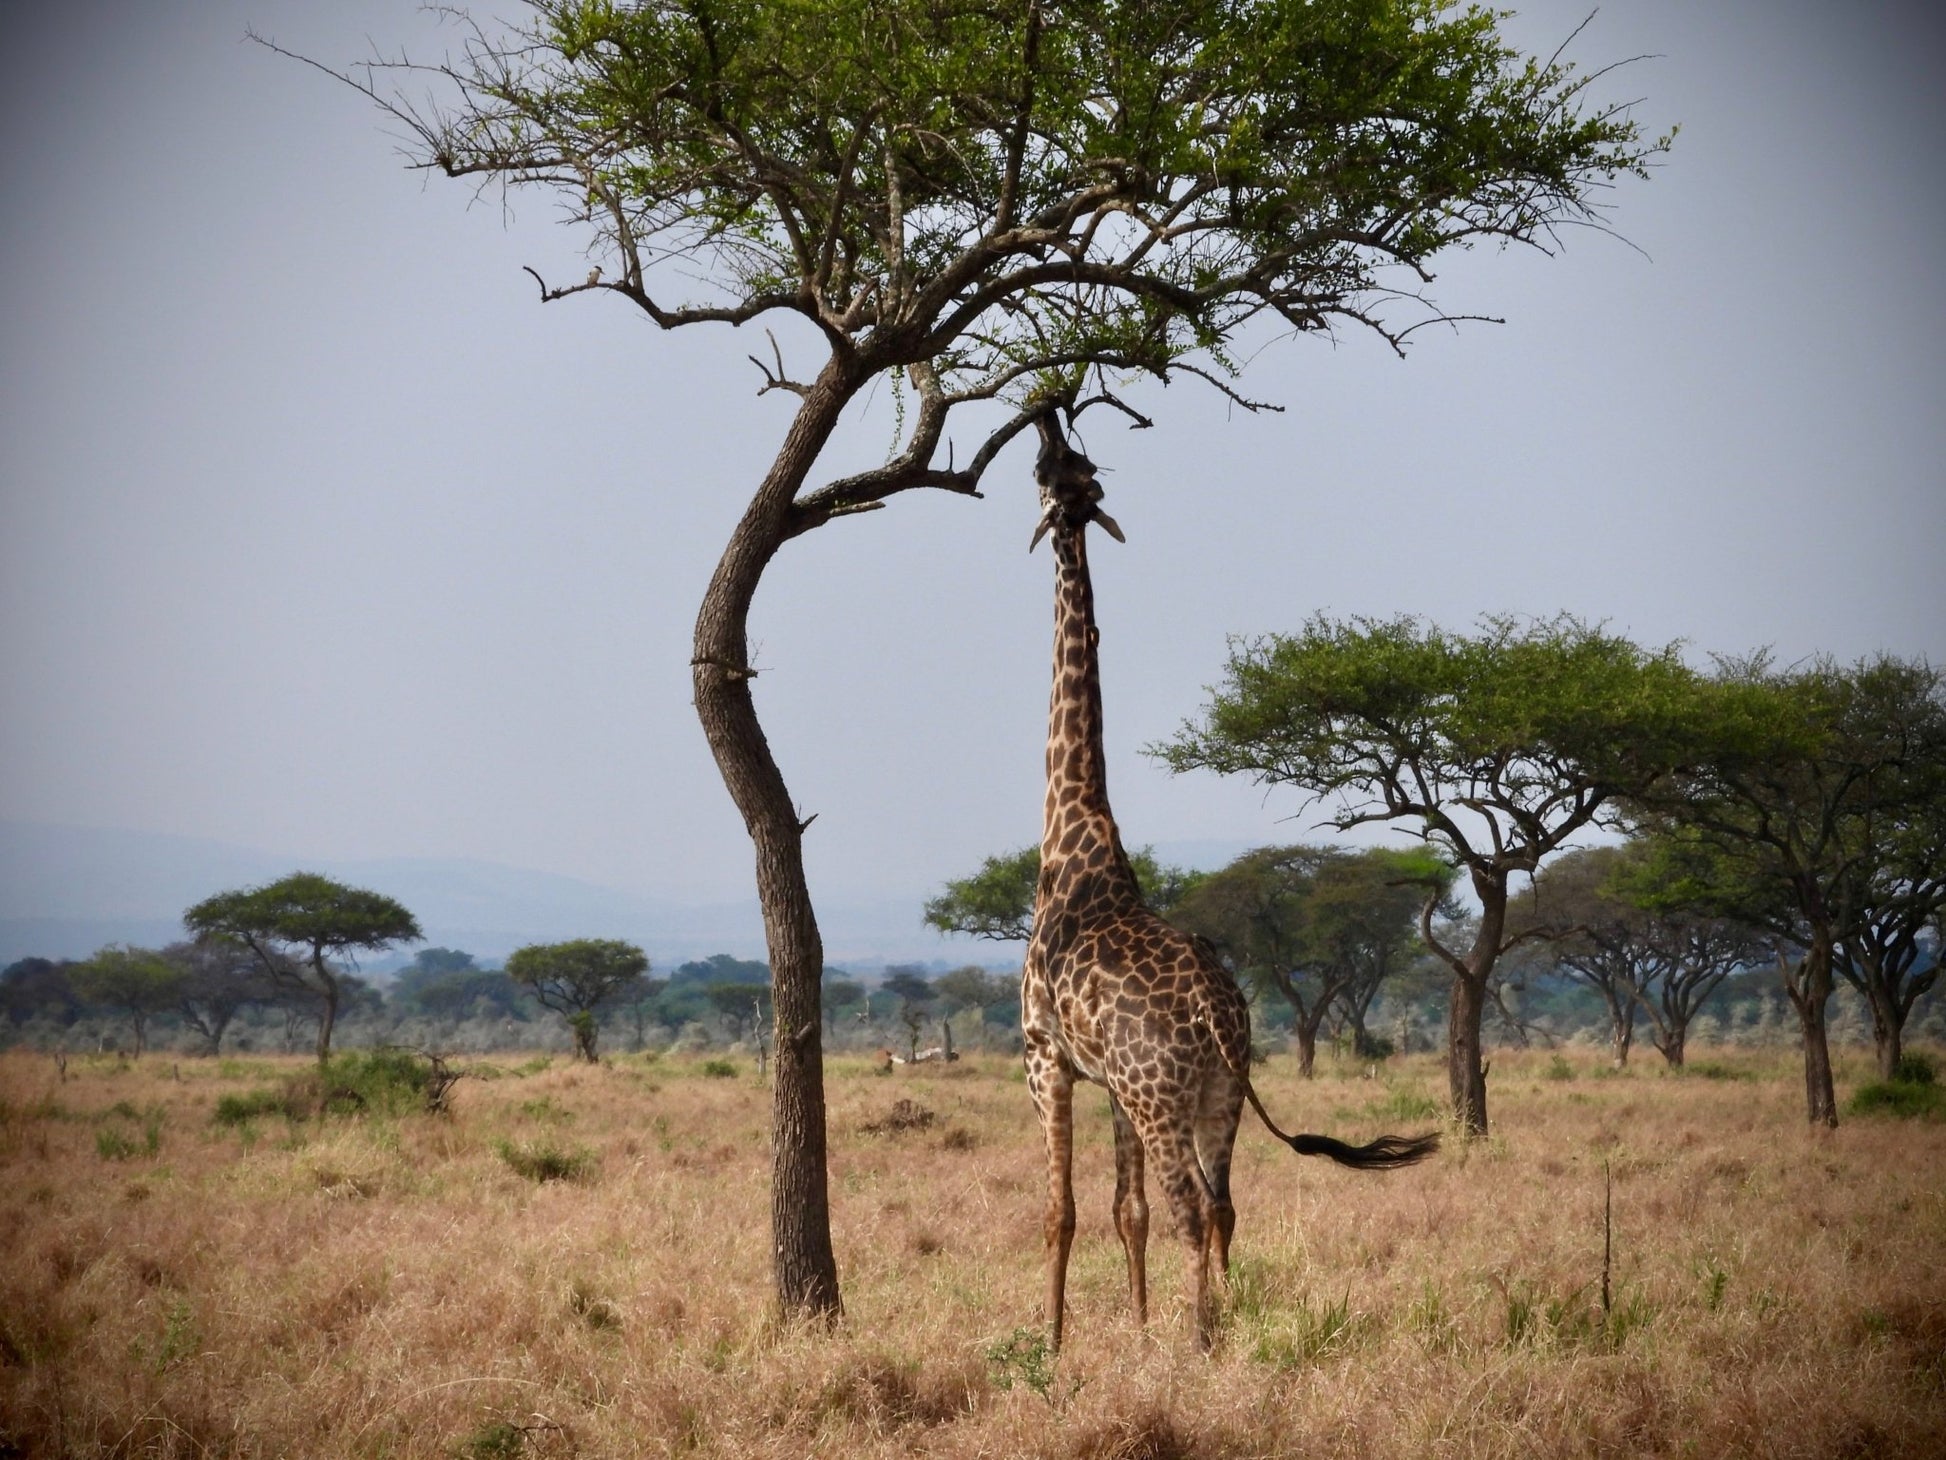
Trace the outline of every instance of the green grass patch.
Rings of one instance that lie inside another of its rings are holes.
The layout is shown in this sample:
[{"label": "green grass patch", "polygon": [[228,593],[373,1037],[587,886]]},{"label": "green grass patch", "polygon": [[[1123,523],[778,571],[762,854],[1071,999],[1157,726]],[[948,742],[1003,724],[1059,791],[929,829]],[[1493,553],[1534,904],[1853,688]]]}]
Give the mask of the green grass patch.
[{"label": "green grass patch", "polygon": [[1937,1085],[1888,1081],[1871,1083],[1860,1087],[1853,1095],[1848,1106],[1849,1113],[1858,1116],[1882,1115],[1902,1119],[1929,1119],[1946,1118],[1946,1090]]},{"label": "green grass patch", "polygon": [[1758,1078],[1754,1072],[1716,1061],[1698,1061],[1685,1063],[1680,1072],[1686,1076],[1714,1080],[1743,1081],[1754,1081]]},{"label": "green grass patch", "polygon": [[1389,1122],[1407,1122],[1440,1119],[1444,1114],[1444,1107],[1439,1101],[1416,1087],[1396,1086],[1389,1088],[1384,1099],[1370,1103],[1366,1109],[1373,1118]]},{"label": "green grass patch", "polygon": [[1253,1345],[1251,1357],[1255,1362],[1286,1371],[1320,1363],[1352,1346],[1363,1324],[1351,1310],[1348,1291],[1341,1299],[1315,1302],[1301,1301],[1267,1323]]},{"label": "green grass patch", "polygon": [[290,1109],[288,1094],[282,1089],[259,1089],[237,1094],[226,1094],[218,1099],[211,1119],[214,1124],[232,1128],[242,1126],[254,1119],[269,1115],[285,1115]]},{"label": "green grass patch", "polygon": [[[141,1156],[153,1158],[159,1155],[165,1112],[161,1105],[152,1106],[145,1111],[139,1111],[128,1102],[122,1100],[97,1116],[100,1127],[96,1132],[96,1151],[103,1160],[126,1160]],[[129,1129],[125,1122],[139,1122],[141,1127],[139,1135]]]},{"label": "green grass patch", "polygon": [[519,1143],[502,1140],[495,1147],[502,1160],[518,1174],[537,1183],[557,1180],[580,1181],[592,1178],[598,1168],[598,1157],[586,1148],[563,1148],[550,1141],[525,1142]]}]

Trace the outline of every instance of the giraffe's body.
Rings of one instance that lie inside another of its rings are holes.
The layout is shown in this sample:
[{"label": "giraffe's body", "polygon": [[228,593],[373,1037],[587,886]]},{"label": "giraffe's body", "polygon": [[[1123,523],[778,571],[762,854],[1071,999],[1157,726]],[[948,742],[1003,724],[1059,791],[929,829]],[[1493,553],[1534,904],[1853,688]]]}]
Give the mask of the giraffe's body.
[{"label": "giraffe's body", "polygon": [[1055,635],[1042,846],[1033,930],[1022,977],[1022,1021],[1028,1082],[1041,1119],[1049,1159],[1046,1302],[1052,1344],[1062,1338],[1066,1265],[1074,1227],[1072,1184],[1072,1091],[1077,1078],[1104,1085],[1110,1093],[1118,1168],[1113,1217],[1127,1255],[1132,1300],[1138,1319],[1146,1319],[1146,1168],[1152,1166],[1188,1254],[1188,1281],[1199,1346],[1208,1348],[1213,1324],[1209,1269],[1226,1273],[1234,1216],[1228,1170],[1243,1103],[1248,1099],[1274,1133],[1298,1150],[1369,1168],[1404,1164],[1432,1150],[1432,1138],[1350,1147],[1320,1136],[1283,1136],[1265,1114],[1249,1084],[1250,1029],[1247,1006],[1233,979],[1201,943],[1159,918],[1144,903],[1114,822],[1106,791],[1096,630],[1084,532],[1091,520],[1121,536],[1103,512],[1092,464],[1069,449],[1051,412],[1039,419],[1043,446],[1036,468],[1044,510],[1039,535],[1051,531],[1056,558]]}]

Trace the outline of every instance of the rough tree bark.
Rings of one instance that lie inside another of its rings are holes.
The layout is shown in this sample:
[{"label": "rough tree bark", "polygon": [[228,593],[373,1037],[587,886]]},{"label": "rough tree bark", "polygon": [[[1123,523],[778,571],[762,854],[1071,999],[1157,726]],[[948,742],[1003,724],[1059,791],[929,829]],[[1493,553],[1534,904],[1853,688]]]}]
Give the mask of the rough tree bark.
[{"label": "rough tree bark", "polygon": [[1777,956],[1780,975],[1799,1020],[1803,1042],[1808,1122],[1836,1128],[1838,1117],[1827,1027],[1828,1002],[1833,990],[1830,930],[1814,925],[1804,954],[1793,963],[1780,945]]},{"label": "rough tree bark", "polygon": [[842,1311],[836,1266],[829,1236],[820,996],[823,955],[802,859],[804,828],[758,719],[751,690],[747,626],[751,603],[765,567],[791,532],[791,505],[855,387],[842,357],[834,354],[807,393],[774,463],[732,536],[706,590],[694,629],[692,669],[696,709],[713,756],[753,843],[758,893],[764,919],[778,1035],[773,1083],[772,1198],[774,1277],[786,1311],[833,1318]]}]

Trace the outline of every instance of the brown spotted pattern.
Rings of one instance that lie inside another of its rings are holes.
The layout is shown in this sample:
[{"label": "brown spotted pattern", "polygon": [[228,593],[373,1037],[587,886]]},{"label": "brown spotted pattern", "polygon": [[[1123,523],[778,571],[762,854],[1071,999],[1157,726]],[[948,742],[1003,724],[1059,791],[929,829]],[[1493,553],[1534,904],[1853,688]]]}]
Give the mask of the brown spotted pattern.
[{"label": "brown spotted pattern", "polygon": [[1062,1342],[1066,1267],[1075,1224],[1072,1188],[1072,1093],[1077,1078],[1104,1085],[1111,1095],[1117,1166],[1114,1221],[1126,1251],[1132,1304],[1139,1319],[1147,1319],[1145,1170],[1153,1173],[1188,1254],[1188,1286],[1199,1346],[1208,1348],[1212,1329],[1211,1267],[1225,1275],[1234,1217],[1228,1171],[1246,1088],[1250,1034],[1247,1007],[1232,978],[1201,945],[1147,910],[1111,813],[1106,790],[1096,629],[1085,537],[1101,496],[1091,463],[1067,448],[1053,419],[1044,417],[1037,475],[1056,560],[1055,629],[1040,881],[1021,989],[1028,1083],[1041,1119],[1050,1167],[1046,1214],[1046,1311],[1052,1345]]}]

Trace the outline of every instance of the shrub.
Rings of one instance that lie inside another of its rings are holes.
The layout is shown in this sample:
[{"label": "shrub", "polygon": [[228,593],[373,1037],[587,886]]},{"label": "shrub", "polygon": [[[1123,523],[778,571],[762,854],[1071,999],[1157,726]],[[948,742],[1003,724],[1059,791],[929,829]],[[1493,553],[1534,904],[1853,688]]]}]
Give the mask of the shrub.
[{"label": "shrub", "polygon": [[1889,1081],[1866,1084],[1857,1090],[1849,1103],[1849,1113],[1860,1116],[1878,1114],[1904,1119],[1946,1116],[1946,1090],[1934,1084]]},{"label": "shrub", "polygon": [[240,1094],[228,1094],[219,1098],[211,1120],[217,1125],[235,1127],[265,1115],[290,1113],[289,1095],[285,1090],[258,1089]]},{"label": "shrub", "polygon": [[424,1108],[431,1071],[428,1064],[409,1051],[393,1049],[348,1052],[333,1057],[326,1068],[326,1108],[335,1108],[346,1102],[363,1112],[394,1115]]},{"label": "shrub", "polygon": [[[396,1115],[439,1108],[454,1075],[436,1070],[431,1062],[408,1050],[391,1048],[341,1053],[332,1057],[323,1068],[289,1077],[277,1099],[282,1112],[294,1119],[313,1113]],[[238,1120],[266,1112],[268,1106],[237,1116]],[[219,1102],[217,1119],[224,1120],[225,1101]]]},{"label": "shrub", "polygon": [[1683,1075],[1713,1080],[1744,1081],[1754,1081],[1758,1078],[1754,1072],[1714,1061],[1697,1061],[1684,1064],[1680,1071]]},{"label": "shrub", "polygon": [[1575,1079],[1575,1068],[1561,1053],[1555,1053],[1543,1073],[1544,1078],[1554,1081],[1568,1081]]},{"label": "shrub", "polygon": [[701,1072],[705,1077],[720,1078],[735,1078],[737,1071],[732,1062],[721,1058],[713,1058],[705,1061],[701,1067]]},{"label": "shrub", "polygon": [[518,1174],[538,1183],[554,1180],[580,1181],[593,1176],[598,1164],[595,1154],[583,1148],[564,1149],[548,1141],[516,1144],[502,1139],[497,1145],[498,1155]]},{"label": "shrub", "polygon": [[1908,1052],[1901,1055],[1896,1064],[1891,1078],[1893,1082],[1916,1086],[1934,1086],[1937,1080],[1937,1069],[1932,1059],[1922,1053]]}]

